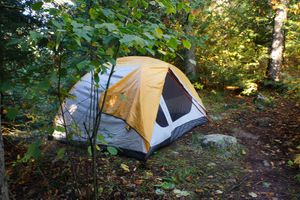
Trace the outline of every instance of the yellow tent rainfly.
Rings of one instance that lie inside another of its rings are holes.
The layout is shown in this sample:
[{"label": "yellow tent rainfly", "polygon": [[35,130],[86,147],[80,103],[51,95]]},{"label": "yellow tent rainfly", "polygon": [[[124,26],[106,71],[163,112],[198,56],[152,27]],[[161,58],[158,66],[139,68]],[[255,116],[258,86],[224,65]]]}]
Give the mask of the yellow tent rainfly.
[{"label": "yellow tent rainfly", "polygon": [[[132,56],[117,59],[117,61],[104,104],[103,112],[98,134],[102,134],[108,145],[120,148],[124,154],[134,157],[138,159],[145,160],[156,150],[161,147],[169,144],[196,126],[206,123],[207,121],[206,111],[195,89],[186,76],[177,68],[170,64],[160,60],[147,57]],[[104,91],[110,72],[110,67],[107,72],[100,75],[99,87],[96,92],[91,90],[92,74],[88,73],[77,82],[70,92],[70,98],[65,99],[63,107],[63,112],[67,127],[70,132],[75,128],[82,134],[72,134],[72,140],[83,141],[87,141],[87,135],[85,135],[85,125],[91,124],[97,108],[94,105],[91,110],[91,99],[98,101],[98,108],[102,104]],[[67,134],[56,130],[53,134],[54,138],[61,140],[65,140]],[[63,122],[60,110],[55,119],[55,126],[62,126]]]}]

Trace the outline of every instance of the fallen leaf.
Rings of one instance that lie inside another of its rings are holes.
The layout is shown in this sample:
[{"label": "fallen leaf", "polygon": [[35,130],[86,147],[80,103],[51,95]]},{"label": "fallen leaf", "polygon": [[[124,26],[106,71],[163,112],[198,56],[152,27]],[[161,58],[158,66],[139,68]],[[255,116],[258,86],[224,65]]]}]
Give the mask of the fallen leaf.
[{"label": "fallen leaf", "polygon": [[191,182],[193,179],[193,177],[191,176],[187,176],[186,179],[186,181]]},{"label": "fallen leaf", "polygon": [[141,185],[143,182],[143,180],[136,180],[133,182],[137,185]]},{"label": "fallen leaf", "polygon": [[271,184],[272,183],[267,182],[263,182],[262,184],[264,188],[269,188]]},{"label": "fallen leaf", "polygon": [[144,177],[142,178],[147,179],[148,179],[153,176],[153,173],[148,171],[146,171]]},{"label": "fallen leaf", "polygon": [[128,183],[128,182],[124,177],[120,177],[120,178],[122,181],[122,183],[123,185],[127,185]]},{"label": "fallen leaf", "polygon": [[300,165],[300,154],[297,154],[294,160],[294,163]]},{"label": "fallen leaf", "polygon": [[179,197],[177,198],[181,197],[185,197],[190,195],[190,193],[189,192],[184,190],[174,189],[173,191],[175,195],[176,193],[176,197]]},{"label": "fallen leaf", "polygon": [[165,195],[165,194],[164,190],[160,189],[156,189],[155,192],[157,195],[161,196]]},{"label": "fallen leaf", "polygon": [[252,192],[251,192],[247,194],[250,194],[248,195],[254,198],[258,197],[258,195],[256,193]]},{"label": "fallen leaf", "polygon": [[216,190],[216,194],[222,194],[223,192],[224,191],[218,190]]},{"label": "fallen leaf", "polygon": [[204,190],[200,188],[199,188],[195,189],[196,194],[197,193],[201,193],[205,191]]},{"label": "fallen leaf", "polygon": [[209,167],[215,167],[216,165],[216,163],[211,162],[206,165]]},{"label": "fallen leaf", "polygon": [[120,166],[125,172],[130,172],[129,167],[125,164],[122,163]]}]

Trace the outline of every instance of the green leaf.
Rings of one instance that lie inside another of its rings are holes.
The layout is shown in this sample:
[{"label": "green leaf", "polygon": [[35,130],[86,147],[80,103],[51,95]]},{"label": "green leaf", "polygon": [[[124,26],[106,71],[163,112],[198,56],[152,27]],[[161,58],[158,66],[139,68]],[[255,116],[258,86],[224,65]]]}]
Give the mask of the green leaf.
[{"label": "green leaf", "polygon": [[183,40],[182,42],[184,47],[187,49],[190,49],[191,47],[191,43],[187,40]]},{"label": "green leaf", "polygon": [[117,155],[118,151],[115,147],[109,146],[108,145],[107,149],[110,154],[114,156],[115,155]]},{"label": "green leaf", "polygon": [[161,183],[163,184],[156,185],[154,186],[159,187],[166,190],[171,190],[175,188],[175,185],[172,183],[166,182]]},{"label": "green leaf", "polygon": [[96,144],[95,147],[96,150],[99,151],[101,150],[99,145]]},{"label": "green leaf", "polygon": [[6,116],[9,120],[14,120],[16,117],[18,113],[18,108],[14,107],[10,107],[12,108],[9,108],[7,113]]},{"label": "green leaf", "polygon": [[22,162],[27,162],[30,160],[28,159],[34,158],[32,159],[37,159],[41,156],[41,152],[39,146],[40,148],[40,140],[36,140],[36,141],[29,145],[29,146],[27,150],[27,151],[22,159]]},{"label": "green leaf", "polygon": [[56,131],[61,132],[65,132],[65,128],[62,126],[56,126],[55,129]]},{"label": "green leaf", "polygon": [[159,5],[160,7],[165,8],[166,8],[167,14],[176,13],[176,10],[173,4],[172,5],[172,1],[168,0],[156,0],[156,1]]},{"label": "green leaf", "polygon": [[81,42],[79,37],[74,37],[74,39],[77,44],[77,45],[81,47]]},{"label": "green leaf", "polygon": [[42,38],[44,36],[40,35],[42,34],[36,31],[30,31],[29,34],[30,34],[30,38],[34,41],[36,41]]},{"label": "green leaf", "polygon": [[135,46],[144,47],[146,45],[146,41],[142,38],[135,35],[127,34],[126,35],[125,34],[121,40],[120,38],[120,43],[126,45],[124,46],[131,47]]},{"label": "green leaf", "polygon": [[36,11],[41,9],[42,5],[43,7],[43,2],[37,2],[33,4],[32,3],[31,8]]},{"label": "green leaf", "polygon": [[72,21],[71,24],[73,27],[74,28],[82,28],[84,25],[75,21]]},{"label": "green leaf", "polygon": [[72,21],[71,24],[73,26],[73,30],[76,35],[80,38],[82,38],[89,42],[91,41],[91,36],[92,32],[94,29],[93,27],[89,26],[84,26],[84,24],[76,22],[77,21]]},{"label": "green leaf", "polygon": [[58,15],[59,11],[57,8],[50,8],[46,10],[50,13],[48,14],[55,16],[53,15]]},{"label": "green leaf", "polygon": [[75,32],[77,36],[82,38],[89,42],[91,41],[91,37],[89,35],[87,31],[78,29],[75,29]]},{"label": "green leaf", "polygon": [[167,53],[167,52],[161,49],[157,49],[159,50],[157,51],[163,55],[166,55]]},{"label": "green leaf", "polygon": [[[74,134],[80,136],[82,135],[82,131],[80,129],[78,125],[74,120],[71,124],[71,129]],[[76,95],[75,98],[76,100]],[[74,99],[74,96],[73,97]]]},{"label": "green leaf", "polygon": [[188,19],[189,22],[193,22],[195,20],[195,16],[191,14],[189,14]]},{"label": "green leaf", "polygon": [[73,132],[68,132],[67,136],[66,134],[66,139],[69,141],[71,141],[73,137],[74,133],[73,135]]},{"label": "green leaf", "polygon": [[11,84],[11,83],[8,79],[7,81],[1,80],[0,89],[1,92],[5,92],[13,88],[13,84]]},{"label": "green leaf", "polygon": [[91,19],[95,20],[98,16],[98,13],[96,9],[94,8],[90,8],[89,10],[89,14],[91,18]]},{"label": "green leaf", "polygon": [[185,6],[185,2],[181,2],[177,5],[177,8],[180,12]]},{"label": "green leaf", "polygon": [[155,56],[155,51],[149,48],[145,48],[147,49],[145,50],[153,56]]},{"label": "green leaf", "polygon": [[178,43],[177,39],[175,38],[170,38],[172,39],[168,40],[168,45],[175,50],[177,49]]},{"label": "green leaf", "polygon": [[94,82],[98,84],[100,80],[98,73],[94,73]]},{"label": "green leaf", "polygon": [[95,28],[102,28],[106,29],[110,32],[119,31],[119,30],[115,24],[113,23],[103,23],[101,24],[97,24],[96,23]]},{"label": "green leaf", "polygon": [[104,136],[102,134],[98,134],[97,136],[97,140],[102,144],[107,145],[107,141],[106,143]]},{"label": "green leaf", "polygon": [[105,17],[109,17],[114,15],[114,12],[110,9],[102,9],[102,12]]},{"label": "green leaf", "polygon": [[144,32],[143,34],[151,40],[154,40],[156,38],[148,32]]},{"label": "green leaf", "polygon": [[60,148],[57,152],[56,159],[59,160],[64,158],[65,154],[65,148]]},{"label": "green leaf", "polygon": [[163,32],[158,26],[157,29],[156,27],[154,34],[155,32],[156,37],[161,38],[162,38]]},{"label": "green leaf", "polygon": [[63,23],[55,20],[53,20],[52,23],[54,26],[60,29],[63,27]]},{"label": "green leaf", "polygon": [[76,66],[78,70],[82,70],[88,68],[88,67],[91,63],[92,62],[88,60],[84,60],[82,61],[76,65]]},{"label": "green leaf", "polygon": [[88,149],[88,153],[91,157],[92,155],[92,151],[91,146],[88,146],[88,147],[87,151]]},{"label": "green leaf", "polygon": [[113,48],[109,48],[106,50],[106,54],[112,56],[114,55],[114,49]]}]

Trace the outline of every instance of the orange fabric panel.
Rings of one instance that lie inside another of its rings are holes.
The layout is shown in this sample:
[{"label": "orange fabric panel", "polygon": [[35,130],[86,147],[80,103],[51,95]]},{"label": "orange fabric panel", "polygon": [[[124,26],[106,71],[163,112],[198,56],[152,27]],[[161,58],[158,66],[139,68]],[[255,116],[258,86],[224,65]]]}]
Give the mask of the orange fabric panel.
[{"label": "orange fabric panel", "polygon": [[[142,65],[118,82],[109,88],[108,91],[104,108],[104,112],[123,119],[142,136],[145,141],[145,145],[148,151],[150,148],[150,144],[158,109],[166,75],[168,71],[168,64],[164,62],[156,60],[152,62],[140,62],[144,58],[135,59],[135,57],[129,60],[128,57],[117,60],[117,64],[140,64]],[[99,102],[101,106],[103,99],[103,94]]]},{"label": "orange fabric panel", "polygon": [[[174,66],[170,64],[160,60],[147,57],[135,56],[130,57],[125,57],[117,59],[117,67],[135,65],[140,65],[140,66],[114,85],[109,87],[103,112],[125,120],[127,124],[136,130],[144,139],[146,148],[149,151],[153,131],[162,92],[166,75],[170,68],[177,77],[199,103],[203,106],[201,100],[193,86],[185,75],[178,69]],[[99,105],[101,106],[103,99],[103,94],[99,101]]]}]

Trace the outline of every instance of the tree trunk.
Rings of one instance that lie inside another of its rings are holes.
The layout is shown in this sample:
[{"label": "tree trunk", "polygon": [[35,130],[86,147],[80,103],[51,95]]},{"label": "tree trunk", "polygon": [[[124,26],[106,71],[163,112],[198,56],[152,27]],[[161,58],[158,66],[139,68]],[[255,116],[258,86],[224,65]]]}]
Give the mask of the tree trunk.
[{"label": "tree trunk", "polygon": [[196,76],[196,58],[195,54],[196,46],[193,44],[192,44],[190,49],[186,50],[185,61],[185,71],[186,69],[185,73],[188,75],[192,76],[192,77]]},{"label": "tree trunk", "polygon": [[[195,54],[196,46],[193,41],[192,44],[189,50],[188,48],[185,53],[185,72],[186,74],[191,76],[194,77],[196,76],[196,56]],[[191,22],[187,20],[187,24],[185,28],[185,33],[190,36],[192,36],[191,32],[192,30],[192,22]]]},{"label": "tree trunk", "polygon": [[[0,191],[0,200],[7,200],[9,199],[8,192],[8,188],[6,179],[5,174],[5,166],[4,153],[4,149],[2,133],[1,119],[2,111],[0,114]],[[2,108],[2,95],[0,92],[0,105]]]},{"label": "tree trunk", "polygon": [[280,77],[280,71],[283,57],[284,35],[284,31],[283,29],[284,23],[287,18],[287,6],[288,0],[280,0],[279,5],[277,5],[276,12],[274,20],[273,39],[268,67],[267,72],[266,74],[268,79],[275,81],[279,81]]}]

